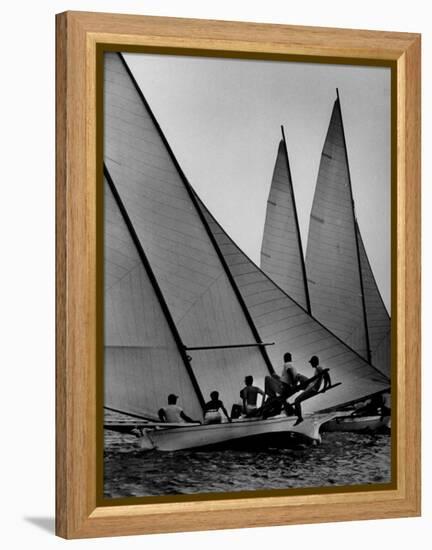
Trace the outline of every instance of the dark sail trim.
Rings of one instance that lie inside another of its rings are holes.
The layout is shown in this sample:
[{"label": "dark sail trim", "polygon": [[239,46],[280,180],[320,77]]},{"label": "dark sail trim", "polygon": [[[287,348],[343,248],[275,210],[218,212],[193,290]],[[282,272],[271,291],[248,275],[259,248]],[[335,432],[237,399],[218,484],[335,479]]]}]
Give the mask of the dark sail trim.
[{"label": "dark sail trim", "polygon": [[295,196],[293,188],[291,171],[284,129],[283,124],[281,127],[285,155],[287,164],[289,185],[293,206],[294,216],[297,234],[298,244],[302,270],[304,287],[306,300],[307,310],[310,315],[311,313],[311,305],[307,280],[306,271],[305,260],[303,250],[301,237],[297,212]]},{"label": "dark sail trim", "polygon": [[170,328],[180,354],[182,358],[201,407],[204,409],[205,401],[198,383],[189,361],[188,357],[185,351],[185,347],[172,317],[165,299],[138,237],[124,205],[116,188],[113,180],[107,168],[104,163],[103,171],[118,207],[121,213],[136,249],[152,285],[168,324]]},{"label": "dark sail trim", "polygon": [[370,364],[371,362],[371,351],[367,316],[362,271],[361,267],[359,243],[358,239],[357,224],[354,202],[351,178],[348,157],[346,141],[339,94],[338,88],[336,88],[337,98],[337,102],[339,110],[344,148],[345,157],[348,177],[349,187],[351,199],[355,238],[357,259],[358,264],[359,274],[361,293],[364,325],[365,331],[367,354],[367,359]]},{"label": "dark sail trim", "polygon": [[[247,322],[255,339],[258,344],[262,343],[261,339],[244,301],[224,258],[208,225],[203,214],[200,209],[193,190],[190,184],[180,166],[160,126],[135,78],[125,60],[120,52],[117,53],[138,94],[146,108],[165,146],[168,153],[176,168],[181,179],[184,184],[199,217],[216,252],[233,290],[245,316]],[[271,375],[275,372],[269,356],[264,346],[259,346],[264,361]]]}]

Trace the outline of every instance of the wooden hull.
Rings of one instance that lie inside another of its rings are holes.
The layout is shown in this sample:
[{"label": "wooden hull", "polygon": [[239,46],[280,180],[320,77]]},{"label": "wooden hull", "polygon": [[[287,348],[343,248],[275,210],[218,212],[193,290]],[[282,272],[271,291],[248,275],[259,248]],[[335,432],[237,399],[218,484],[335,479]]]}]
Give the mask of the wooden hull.
[{"label": "wooden hull", "polygon": [[387,416],[383,418],[377,415],[372,416],[358,417],[344,416],[338,417],[323,423],[321,431],[324,432],[374,432],[387,429],[390,429],[391,417]]},{"label": "wooden hull", "polygon": [[231,423],[226,423],[209,425],[191,426],[186,425],[180,428],[167,428],[146,430],[141,440],[141,448],[146,449],[155,449],[161,451],[175,451],[191,449],[205,449],[219,447],[237,447],[244,448],[250,445],[263,447],[275,445],[288,447],[293,444],[293,440],[298,439],[313,443],[321,442],[320,428],[323,423],[335,417],[335,413],[306,416],[303,422],[295,427],[296,417],[288,417],[281,415],[264,420],[248,419],[235,420]]}]

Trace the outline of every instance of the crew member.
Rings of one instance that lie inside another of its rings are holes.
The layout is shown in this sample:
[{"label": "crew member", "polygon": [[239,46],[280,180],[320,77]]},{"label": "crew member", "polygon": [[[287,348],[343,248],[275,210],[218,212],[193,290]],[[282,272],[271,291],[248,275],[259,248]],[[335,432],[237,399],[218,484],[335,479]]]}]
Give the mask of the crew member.
[{"label": "crew member", "polygon": [[240,391],[240,397],[242,398],[243,406],[243,411],[246,416],[255,416],[258,410],[257,401],[258,395],[262,395],[264,399],[265,394],[263,390],[258,387],[253,385],[253,376],[249,375],[245,377],[245,382],[246,386]]},{"label": "crew member", "polygon": [[174,394],[170,394],[168,397],[168,405],[158,411],[158,415],[161,421],[161,422],[174,423],[199,423],[201,422],[192,419],[184,413],[183,409],[177,404],[178,396]]},{"label": "crew member", "polygon": [[265,376],[265,394],[272,398],[278,395],[284,398],[286,398],[295,393],[296,387],[308,378],[300,374],[292,363],[292,356],[290,352],[286,352],[283,357],[284,362],[280,376],[274,373],[270,376]]},{"label": "crew member", "polygon": [[222,422],[222,417],[220,411],[221,409],[224,414],[229,422],[231,422],[231,419],[228,414],[223,403],[219,398],[219,391],[211,391],[210,396],[211,400],[205,404],[204,409],[204,424],[217,424]]},{"label": "crew member", "polygon": [[323,381],[324,383],[321,391],[326,391],[331,385],[331,380],[327,369],[325,369],[319,365],[319,358],[316,356],[312,356],[309,362],[314,370],[314,375],[309,379],[310,383],[306,385],[304,390],[294,401],[294,409],[298,419],[294,425],[300,424],[303,420],[301,406],[301,402],[317,394],[320,390]]}]

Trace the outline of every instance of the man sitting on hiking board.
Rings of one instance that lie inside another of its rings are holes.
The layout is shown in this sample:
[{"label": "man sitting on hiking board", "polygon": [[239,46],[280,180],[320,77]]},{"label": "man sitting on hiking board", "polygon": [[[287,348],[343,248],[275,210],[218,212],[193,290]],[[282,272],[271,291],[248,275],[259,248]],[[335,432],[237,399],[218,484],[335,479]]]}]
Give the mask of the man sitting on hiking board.
[{"label": "man sitting on hiking board", "polygon": [[[320,390],[324,392],[331,386],[331,380],[327,369],[325,369],[319,365],[319,358],[316,356],[312,356],[309,362],[315,371],[313,376],[309,379],[310,383],[306,385],[304,390],[294,401],[294,410],[297,417],[296,425],[300,424],[303,420],[301,406],[301,402],[315,395],[317,395]],[[321,389],[322,382],[325,383]]]},{"label": "man sitting on hiking board", "polygon": [[287,403],[287,399],[292,395],[296,393],[304,387],[303,384],[307,383],[308,378],[298,372],[292,362],[292,353],[286,352],[283,357],[284,362],[280,376],[274,373],[270,376],[265,376],[265,401],[262,406],[262,418],[266,418],[277,415],[284,409],[288,417],[293,414],[293,407]]},{"label": "man sitting on hiking board", "polygon": [[283,355],[284,362],[280,376],[274,373],[270,376],[265,376],[265,394],[272,398],[279,394],[282,398],[286,398],[294,393],[298,384],[307,381],[308,378],[298,373],[296,368],[292,363],[292,354],[288,352]]}]

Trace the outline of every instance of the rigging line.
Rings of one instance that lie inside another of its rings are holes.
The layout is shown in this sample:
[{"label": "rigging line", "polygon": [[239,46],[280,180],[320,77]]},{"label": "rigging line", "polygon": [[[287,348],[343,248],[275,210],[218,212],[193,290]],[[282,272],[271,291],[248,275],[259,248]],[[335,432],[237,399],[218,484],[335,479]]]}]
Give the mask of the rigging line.
[{"label": "rigging line", "polygon": [[[196,194],[179,164],[156,118],[147,101],[134,76],[122,54],[118,51],[117,53],[137,92],[149,114],[170,157],[187,191],[217,255],[220,261],[240,306],[251,331],[258,344],[262,342],[261,338],[249,312],[232,274],[202,211],[199,206]],[[259,346],[265,364],[272,375],[275,372],[271,361],[264,346]]]},{"label": "rigging line", "polygon": [[131,417],[140,419],[148,421],[154,421],[156,417],[157,416],[146,416],[140,415],[133,413],[128,412],[118,409],[107,406],[104,405],[103,409],[113,412],[122,414],[127,415]]},{"label": "rigging line", "polygon": [[184,348],[183,342],[172,317],[169,309],[149,262],[124,205],[106,166],[104,165],[104,174],[128,229],[136,248],[145,270],[149,278],[171,331],[190,378],[200,404],[203,409],[205,402],[204,398]]},{"label": "rigging line", "polygon": [[367,357],[368,362],[371,363],[371,351],[369,333],[367,317],[363,280],[360,257],[358,234],[356,229],[357,223],[355,212],[353,193],[352,186],[348,157],[346,141],[339,94],[338,88],[336,88],[337,96],[337,104],[340,117],[344,151],[347,171],[352,207],[352,214],[353,218],[356,249],[359,273],[360,284],[362,300],[364,323],[365,333],[366,337]]},{"label": "rigging line", "polygon": [[303,276],[303,281],[306,300],[306,304],[308,313],[311,314],[311,305],[308,286],[306,273],[306,269],[302,243],[297,212],[296,203],[293,187],[291,171],[290,166],[287,146],[285,136],[284,128],[285,127],[281,126],[282,137],[283,139],[284,151],[287,164],[289,184],[289,187],[293,204],[294,215],[297,232],[298,244],[300,257]]},{"label": "rigging line", "polygon": [[266,343],[262,342],[262,343],[239,344],[216,345],[210,346],[197,346],[191,347],[185,346],[185,349],[188,351],[209,350],[218,349],[243,348],[255,347],[264,346],[270,346],[276,344],[273,342]]}]

